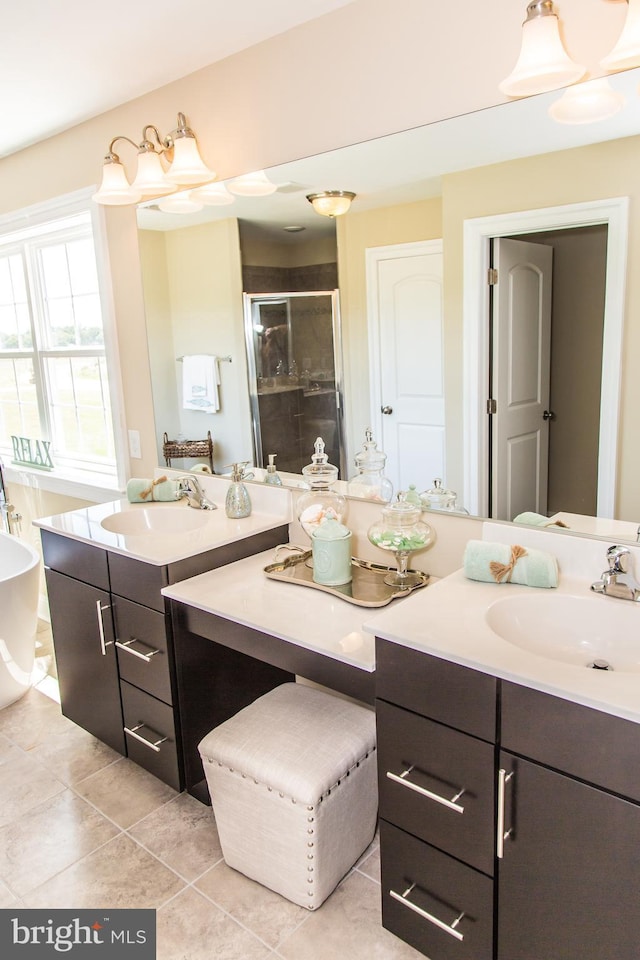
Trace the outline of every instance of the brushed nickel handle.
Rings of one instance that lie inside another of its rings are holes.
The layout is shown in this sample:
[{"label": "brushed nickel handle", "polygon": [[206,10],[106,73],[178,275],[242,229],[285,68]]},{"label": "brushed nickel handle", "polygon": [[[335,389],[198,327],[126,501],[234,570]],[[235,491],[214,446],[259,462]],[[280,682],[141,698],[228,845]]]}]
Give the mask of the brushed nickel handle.
[{"label": "brushed nickel handle", "polygon": [[402,895],[391,889],[389,890],[390,896],[434,925],[459,941],[463,941],[465,936],[456,929],[456,928],[464,917],[464,912],[461,912],[457,918],[450,924],[448,924],[423,909],[407,898],[417,884],[413,883]]},{"label": "brushed nickel handle", "polygon": [[505,788],[506,784],[513,776],[513,770],[507,774],[506,770],[501,768],[498,772],[497,811],[496,832],[496,856],[501,860],[504,856],[504,842],[511,834],[511,830],[505,831]]},{"label": "brushed nickel handle", "polygon": [[385,405],[381,407],[381,412],[385,415],[391,415],[393,411],[392,407],[388,405]]},{"label": "brushed nickel handle", "polygon": [[149,648],[150,652],[145,654],[133,648],[130,644],[137,643],[142,643],[143,646],[147,646],[137,638],[134,637],[129,640],[124,642],[117,640],[115,642],[115,646],[123,650],[148,663],[150,663],[153,656],[158,654],[162,651],[157,648]]},{"label": "brushed nickel handle", "polygon": [[465,793],[465,788],[461,788],[451,799],[447,798],[426,789],[406,779],[415,767],[413,765],[399,775],[387,770],[386,776],[393,781],[426,797],[460,814],[464,813],[464,806],[456,802]]},{"label": "brushed nickel handle", "polygon": [[152,742],[136,732],[145,727],[145,723],[140,723],[130,728],[125,726],[123,731],[152,750],[157,753],[159,753],[161,744],[167,741],[168,737],[162,737],[150,728],[147,728],[158,738]]},{"label": "brushed nickel handle", "polygon": [[103,617],[102,616],[103,611],[110,609],[111,604],[104,604],[104,606],[100,600],[96,600],[96,605],[97,617],[101,651],[102,655],[106,657],[106,647],[114,642],[112,641],[106,641],[105,638]]}]

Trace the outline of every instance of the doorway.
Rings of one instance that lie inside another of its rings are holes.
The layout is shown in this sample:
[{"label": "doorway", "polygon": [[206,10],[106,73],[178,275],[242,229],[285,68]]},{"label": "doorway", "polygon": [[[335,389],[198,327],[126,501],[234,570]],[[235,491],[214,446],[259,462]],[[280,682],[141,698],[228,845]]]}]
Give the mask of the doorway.
[{"label": "doorway", "polygon": [[489,419],[486,403],[489,397],[490,315],[489,296],[478,296],[478,291],[487,289],[487,279],[490,262],[490,239],[497,237],[512,237],[602,224],[607,229],[604,312],[600,381],[601,387],[598,417],[597,500],[596,516],[614,517],[617,463],[619,391],[619,372],[621,358],[627,252],[628,198],[609,199],[469,220],[464,222],[464,271],[465,277],[463,335],[464,339],[464,390],[463,403],[464,435],[464,480],[465,500],[473,514],[489,515]]}]

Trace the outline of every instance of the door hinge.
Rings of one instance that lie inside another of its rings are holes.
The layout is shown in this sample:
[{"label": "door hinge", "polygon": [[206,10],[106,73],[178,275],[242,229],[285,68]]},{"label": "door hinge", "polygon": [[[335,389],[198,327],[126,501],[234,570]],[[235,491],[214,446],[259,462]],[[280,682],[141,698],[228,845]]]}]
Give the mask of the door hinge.
[{"label": "door hinge", "polygon": [[487,399],[487,414],[497,414],[497,401],[494,399]]},{"label": "door hinge", "polygon": [[488,276],[487,281],[490,286],[498,284],[498,270],[495,268],[488,268]]}]

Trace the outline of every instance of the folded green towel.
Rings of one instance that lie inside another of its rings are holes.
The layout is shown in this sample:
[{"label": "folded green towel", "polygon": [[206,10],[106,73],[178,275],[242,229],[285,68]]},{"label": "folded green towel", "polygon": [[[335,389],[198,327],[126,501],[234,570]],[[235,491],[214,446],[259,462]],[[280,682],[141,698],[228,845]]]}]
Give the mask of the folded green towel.
[{"label": "folded green towel", "polygon": [[566,528],[569,526],[562,521],[550,519],[543,515],[533,512],[524,512],[514,517],[513,522],[516,523],[531,525],[548,526],[556,526]]},{"label": "folded green towel", "polygon": [[139,502],[150,503],[156,501],[174,501],[180,499],[179,484],[178,480],[169,480],[165,475],[155,480],[132,478],[127,483],[127,498],[131,503]]},{"label": "folded green towel", "polygon": [[466,546],[463,563],[464,573],[470,579],[488,582],[502,583],[509,582],[536,587],[550,588],[557,587],[559,575],[557,561],[551,554],[539,550],[477,540],[469,540]]}]

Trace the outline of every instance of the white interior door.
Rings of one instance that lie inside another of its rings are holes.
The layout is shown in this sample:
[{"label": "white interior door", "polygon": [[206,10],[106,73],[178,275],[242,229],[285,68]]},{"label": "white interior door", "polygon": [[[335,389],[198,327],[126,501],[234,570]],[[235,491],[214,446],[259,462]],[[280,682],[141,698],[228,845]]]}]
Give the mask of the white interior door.
[{"label": "white interior door", "polygon": [[493,397],[497,406],[492,418],[492,518],[510,520],[523,511],[533,511],[546,515],[547,505],[549,418],[550,354],[552,272],[553,247],[518,240],[496,239],[494,243],[494,265],[499,273],[493,297]]},{"label": "white interior door", "polygon": [[387,455],[386,473],[393,484],[395,493],[414,483],[420,491],[431,487],[434,477],[445,478],[445,442],[442,283],[443,261],[442,242],[438,240],[367,249],[368,316],[371,363],[372,425],[378,445]]}]

